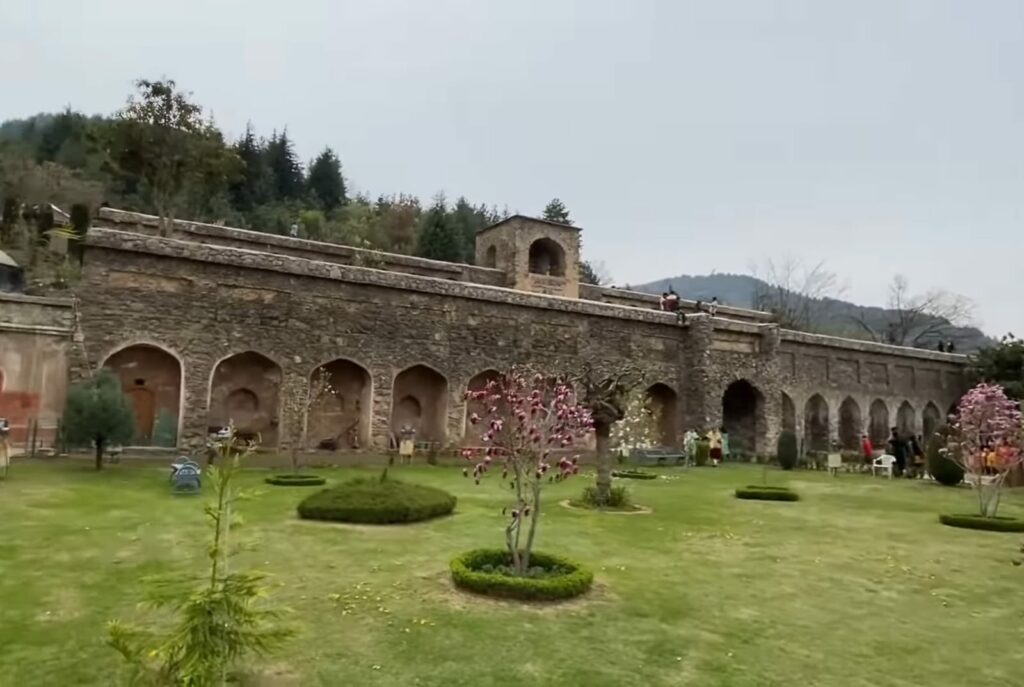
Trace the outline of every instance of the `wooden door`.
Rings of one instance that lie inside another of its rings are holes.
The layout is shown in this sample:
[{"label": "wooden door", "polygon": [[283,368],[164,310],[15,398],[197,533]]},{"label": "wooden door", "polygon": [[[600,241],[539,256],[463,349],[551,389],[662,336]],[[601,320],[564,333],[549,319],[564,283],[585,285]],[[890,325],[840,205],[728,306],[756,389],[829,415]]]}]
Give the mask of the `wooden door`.
[{"label": "wooden door", "polygon": [[134,443],[141,445],[149,445],[152,441],[152,436],[155,418],[155,396],[152,390],[135,386],[127,392],[131,402],[135,416],[135,432]]}]

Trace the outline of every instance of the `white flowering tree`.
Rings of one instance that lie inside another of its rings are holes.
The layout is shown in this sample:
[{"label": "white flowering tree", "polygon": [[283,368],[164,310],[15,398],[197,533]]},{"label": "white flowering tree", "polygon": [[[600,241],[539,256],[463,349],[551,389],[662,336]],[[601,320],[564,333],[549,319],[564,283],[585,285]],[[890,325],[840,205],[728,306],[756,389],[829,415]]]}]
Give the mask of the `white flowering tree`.
[{"label": "white flowering tree", "polygon": [[638,388],[629,393],[626,400],[624,416],[611,427],[611,438],[614,446],[630,451],[638,449],[651,448],[659,444],[659,408],[653,404],[651,399],[647,392]]}]

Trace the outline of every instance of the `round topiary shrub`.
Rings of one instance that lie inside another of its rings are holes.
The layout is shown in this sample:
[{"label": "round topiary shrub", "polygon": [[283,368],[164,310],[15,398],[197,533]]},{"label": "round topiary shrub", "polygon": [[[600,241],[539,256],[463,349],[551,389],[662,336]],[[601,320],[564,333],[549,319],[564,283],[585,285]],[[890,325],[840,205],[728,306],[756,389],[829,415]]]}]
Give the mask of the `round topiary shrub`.
[{"label": "round topiary shrub", "polygon": [[969,529],[999,532],[1024,532],[1024,520],[1007,517],[986,517],[974,514],[943,514],[938,516],[940,522],[948,526]]},{"label": "round topiary shrub", "polygon": [[512,573],[511,556],[507,550],[489,549],[478,549],[464,553],[453,560],[450,565],[453,582],[457,587],[486,596],[532,601],[548,601],[566,599],[578,596],[589,590],[593,581],[593,573],[581,565],[568,559],[536,552],[531,553],[529,570],[524,577]]},{"label": "round topiary shrub", "polygon": [[694,461],[696,466],[701,467],[706,466],[710,461],[710,442],[705,439],[698,439],[695,446]]},{"label": "round topiary shrub", "polygon": [[797,438],[794,432],[785,429],[780,435],[777,444],[777,456],[780,466],[784,470],[792,470],[797,464],[799,455]]},{"label": "round topiary shrub", "polygon": [[319,486],[326,483],[326,478],[311,474],[276,474],[265,478],[265,482],[272,485],[281,486]]},{"label": "round topiary shrub", "polygon": [[629,479],[652,480],[657,478],[657,475],[649,472],[633,469],[629,469],[625,470],[616,470],[611,473],[613,477]]},{"label": "round topiary shrub", "polygon": [[735,493],[736,498],[748,500],[783,501],[791,502],[799,500],[799,495],[795,492],[787,488],[777,487],[773,488],[757,487],[748,487],[744,488],[737,488]]},{"label": "round topiary shrub", "polygon": [[442,490],[432,487],[406,483],[391,479],[368,478],[352,480],[307,496],[298,506],[298,513],[301,518],[307,519],[369,524],[411,523],[450,514],[456,506],[456,497]]},{"label": "round topiary shrub", "polygon": [[937,482],[945,486],[957,486],[962,482],[965,474],[963,468],[955,463],[944,450],[946,446],[946,440],[940,433],[936,433],[929,440],[926,451],[928,471]]}]

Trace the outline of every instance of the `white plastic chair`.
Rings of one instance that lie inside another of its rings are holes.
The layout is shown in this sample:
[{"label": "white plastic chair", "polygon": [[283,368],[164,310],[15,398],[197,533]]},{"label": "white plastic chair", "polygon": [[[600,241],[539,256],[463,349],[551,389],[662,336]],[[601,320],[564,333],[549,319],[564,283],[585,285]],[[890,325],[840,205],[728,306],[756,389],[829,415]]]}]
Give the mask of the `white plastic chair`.
[{"label": "white plastic chair", "polygon": [[839,453],[829,453],[827,461],[827,466],[829,471],[832,476],[836,476],[842,467],[842,455]]},{"label": "white plastic chair", "polygon": [[888,473],[889,480],[893,478],[894,465],[896,460],[895,456],[884,454],[873,460],[871,468],[873,477],[876,473],[876,471],[881,470]]}]

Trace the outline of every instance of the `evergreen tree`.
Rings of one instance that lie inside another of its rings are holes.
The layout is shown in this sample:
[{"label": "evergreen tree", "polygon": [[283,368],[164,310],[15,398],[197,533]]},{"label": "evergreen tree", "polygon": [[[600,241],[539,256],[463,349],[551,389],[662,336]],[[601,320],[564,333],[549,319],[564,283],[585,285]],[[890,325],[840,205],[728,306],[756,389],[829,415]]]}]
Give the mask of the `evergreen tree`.
[{"label": "evergreen tree", "polygon": [[271,175],[266,152],[267,143],[257,138],[251,122],[247,124],[245,133],[235,144],[233,148],[243,165],[239,178],[231,185],[230,196],[233,207],[237,210],[248,212],[254,208],[270,201],[273,194]]},{"label": "evergreen tree", "polygon": [[550,221],[568,225],[572,225],[573,221],[570,219],[569,212],[563,202],[559,198],[554,198],[545,207],[543,213],[543,219]]},{"label": "evergreen tree", "polygon": [[347,203],[346,189],[339,159],[331,148],[327,147],[310,165],[307,183],[309,192],[319,203],[323,210],[329,212]]},{"label": "evergreen tree", "polygon": [[300,198],[304,190],[304,181],[302,168],[294,151],[293,145],[285,129],[280,135],[274,134],[267,147],[266,155],[273,183],[274,192],[277,200],[287,200]]},{"label": "evergreen tree", "polygon": [[422,257],[452,262],[460,261],[462,254],[462,248],[459,233],[449,218],[445,198],[439,195],[435,200],[434,204],[422,218],[418,238],[416,254]]},{"label": "evergreen tree", "polygon": [[475,260],[475,237],[480,230],[492,223],[486,206],[473,207],[465,197],[459,197],[448,219],[452,224],[455,232],[459,238],[461,249],[461,256],[458,261],[473,264]]},{"label": "evergreen tree", "polygon": [[135,426],[134,414],[128,400],[122,391],[120,380],[108,369],[103,368],[93,377],[71,387],[68,393],[61,426],[66,441],[74,445],[93,443],[95,450],[95,466],[97,470],[101,469],[104,450],[113,444],[122,444],[131,440]]}]

